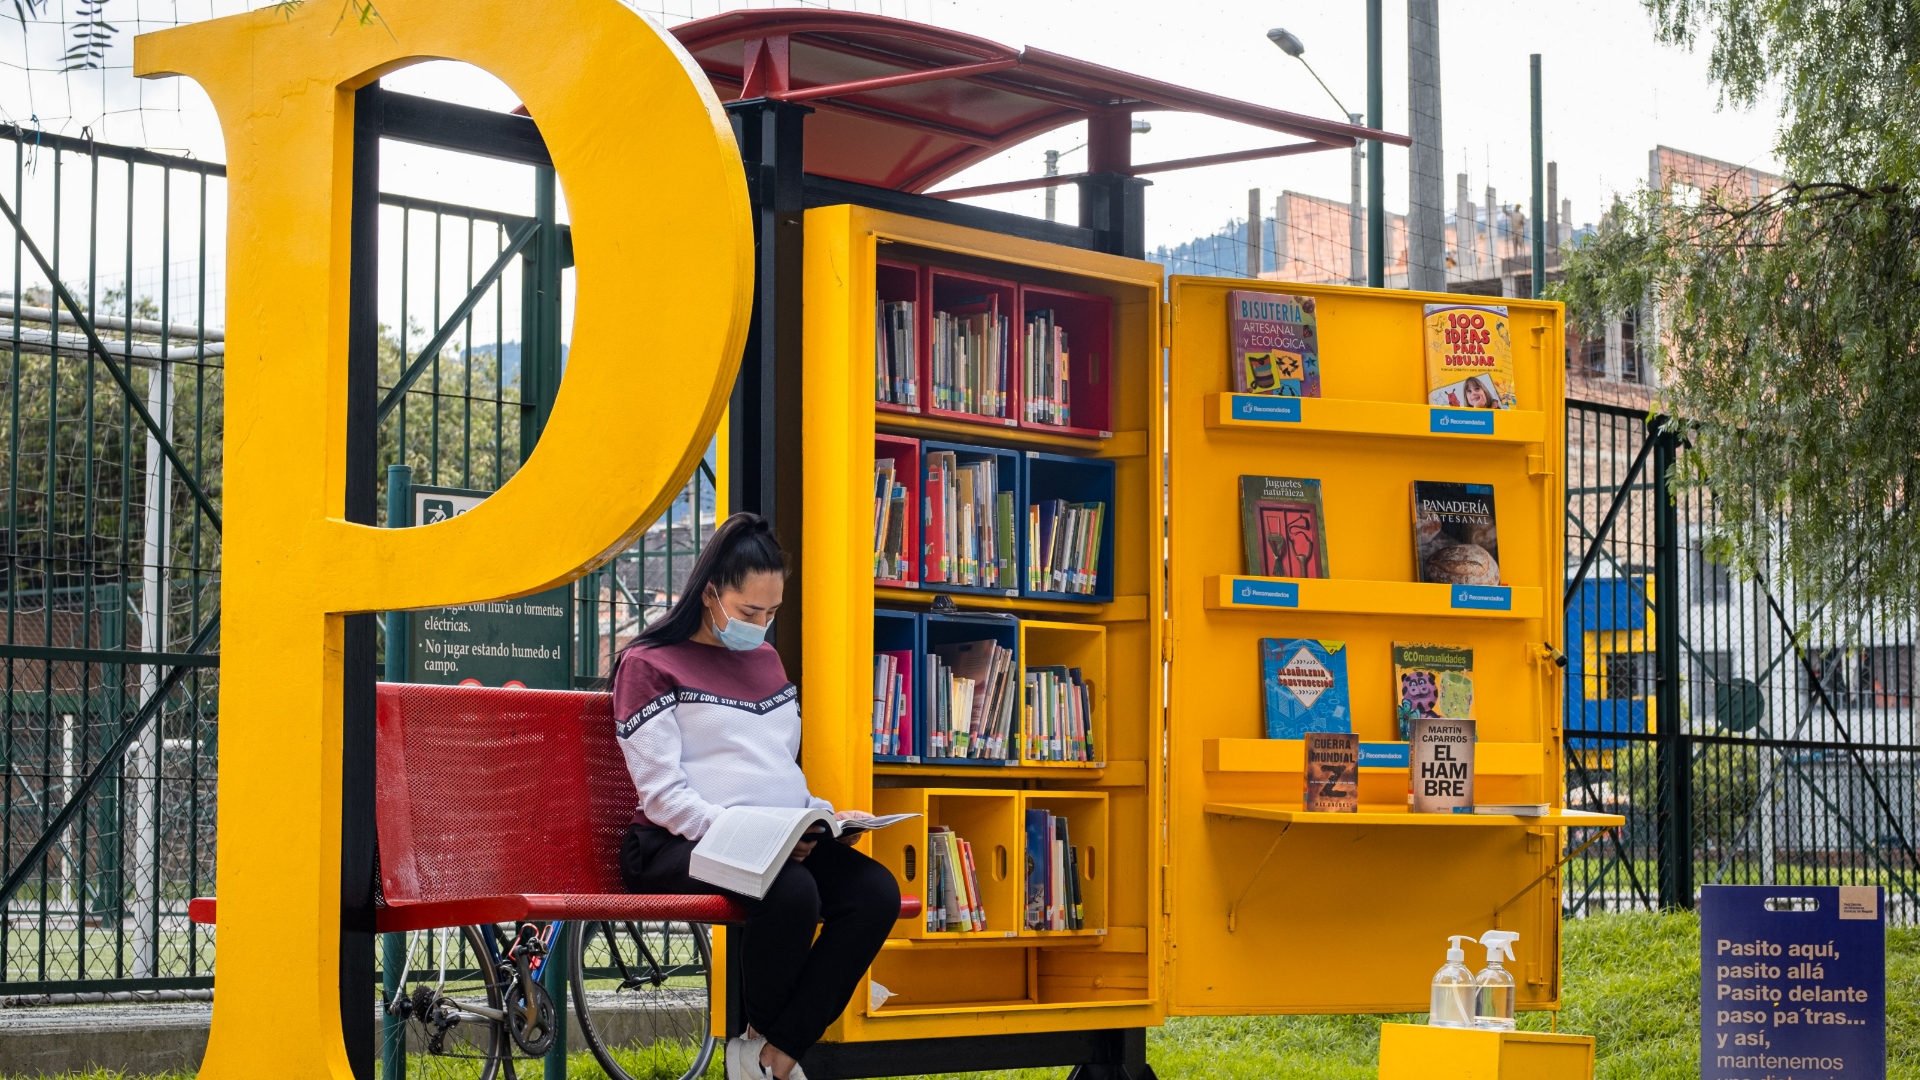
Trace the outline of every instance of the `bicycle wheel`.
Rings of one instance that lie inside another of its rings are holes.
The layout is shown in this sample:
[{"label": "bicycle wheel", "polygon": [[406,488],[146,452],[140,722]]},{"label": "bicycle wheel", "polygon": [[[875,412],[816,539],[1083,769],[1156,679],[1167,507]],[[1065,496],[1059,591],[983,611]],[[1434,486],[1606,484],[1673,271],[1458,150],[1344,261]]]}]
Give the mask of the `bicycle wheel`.
[{"label": "bicycle wheel", "polygon": [[[406,1080],[494,1080],[511,1046],[503,1023],[503,995],[495,952],[478,927],[466,927],[408,932],[407,963],[400,982],[402,1026],[391,1034],[382,1024],[383,1062],[388,1038],[404,1039]],[[510,1065],[506,1077],[514,1076]]]},{"label": "bicycle wheel", "polygon": [[693,1080],[704,1074],[719,1042],[710,1032],[711,953],[705,926],[678,922],[589,921],[568,923],[571,990],[580,1030],[597,1061],[613,1080]]}]

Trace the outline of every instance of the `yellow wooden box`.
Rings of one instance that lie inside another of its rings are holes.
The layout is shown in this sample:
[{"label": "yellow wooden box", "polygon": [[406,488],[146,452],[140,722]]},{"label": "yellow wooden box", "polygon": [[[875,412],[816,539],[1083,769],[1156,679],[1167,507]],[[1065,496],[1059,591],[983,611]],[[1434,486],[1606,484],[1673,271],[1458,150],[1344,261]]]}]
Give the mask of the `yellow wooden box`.
[{"label": "yellow wooden box", "polygon": [[1379,1080],[1592,1080],[1595,1048],[1592,1036],[1530,1032],[1504,1032],[1385,1023],[1381,1031]]},{"label": "yellow wooden box", "polygon": [[[1538,818],[1406,814],[1406,770],[1366,769],[1359,815],[1302,814],[1297,747],[1263,741],[1257,642],[1262,637],[1315,637],[1348,641],[1355,728],[1369,742],[1393,738],[1388,646],[1397,639],[1473,646],[1483,747],[1476,775],[1481,801],[1562,803],[1561,678],[1552,660],[1562,641],[1562,313],[1558,304],[1510,299],[1519,408],[1494,415],[1490,433],[1425,405],[1421,305],[1460,296],[1163,276],[1160,266],[850,206],[806,211],[801,552],[790,604],[802,625],[803,763],[813,789],[836,805],[966,816],[976,857],[1019,859],[1013,812],[1030,804],[1069,814],[1077,843],[1096,843],[1086,932],[1037,935],[1015,926],[953,935],[902,922],[871,974],[897,996],[871,1009],[864,988],[827,1037],[852,1041],[1156,1025],[1168,1014],[1420,1011],[1449,934],[1516,929],[1521,1008],[1559,1006],[1559,896],[1554,866],[1567,830],[1619,819],[1561,812]],[[1097,761],[996,766],[872,761],[870,705],[874,607],[926,610],[935,590],[873,586],[872,446],[875,433],[1101,458],[1115,463],[1113,599],[1105,603],[954,594],[958,607],[1020,615],[1024,661],[1082,666],[1096,687]],[[873,400],[877,263],[914,264],[1104,298],[1111,304],[1111,433],[1096,438],[876,410]],[[1287,424],[1237,419],[1228,382],[1226,296],[1235,288],[1311,295],[1317,303],[1323,392]],[[1297,607],[1236,604],[1231,581],[1244,580],[1236,479],[1243,473],[1321,478],[1334,579],[1295,582]],[[1495,486],[1507,609],[1457,607],[1445,588],[1414,582],[1408,484],[1413,479],[1482,481]],[[889,829],[864,842],[914,892],[903,849],[924,839],[924,825]],[[1346,942],[1343,962],[1306,983],[1272,976],[1330,941]],[[1017,873],[982,890],[1004,911]]]}]

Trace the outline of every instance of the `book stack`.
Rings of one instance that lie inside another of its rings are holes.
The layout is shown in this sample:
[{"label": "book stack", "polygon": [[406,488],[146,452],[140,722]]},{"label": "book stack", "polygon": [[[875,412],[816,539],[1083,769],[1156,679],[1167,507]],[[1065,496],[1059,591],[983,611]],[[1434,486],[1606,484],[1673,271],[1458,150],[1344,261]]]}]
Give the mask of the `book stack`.
[{"label": "book stack", "polygon": [[1069,387],[1070,357],[1067,332],[1056,323],[1054,310],[1044,309],[1027,313],[1026,332],[1023,355],[1026,359],[1023,386],[1024,416],[1028,422],[1069,427],[1071,418]]},{"label": "book stack", "polygon": [[876,401],[918,408],[919,390],[915,342],[915,302],[911,301],[879,302],[876,306]]},{"label": "book stack", "polygon": [[874,509],[874,578],[885,581],[911,580],[914,576],[909,566],[906,544],[907,489],[897,479],[895,458],[884,458],[875,460]]},{"label": "book stack", "polygon": [[893,756],[911,756],[914,752],[910,678],[912,666],[912,652],[904,650],[877,652],[874,657],[873,709],[873,751],[876,755]]},{"label": "book stack", "polygon": [[1070,841],[1068,820],[1043,809],[1029,808],[1026,812],[1025,901],[1024,926],[1033,930],[1078,930],[1084,928],[1084,904],[1079,881],[1077,848]]},{"label": "book stack", "polygon": [[932,406],[937,409],[998,418],[1008,417],[1010,347],[1009,318],[1001,311],[998,295],[992,295],[934,312],[931,348]]},{"label": "book stack", "polygon": [[990,639],[937,646],[928,657],[927,739],[926,758],[1005,759],[1013,721],[1017,680],[1013,651]]},{"label": "book stack", "polygon": [[1098,593],[1100,548],[1107,508],[1104,502],[1072,503],[1055,499],[1031,504],[1028,525],[1028,590],[1036,592],[1055,592],[1092,595]]},{"label": "book stack", "polygon": [[927,892],[925,914],[927,932],[985,931],[988,927],[970,844],[946,826],[930,826],[928,838],[928,871],[926,881]]},{"label": "book stack", "polygon": [[1094,759],[1091,720],[1092,704],[1091,689],[1084,680],[1080,667],[1038,666],[1027,668],[1026,693],[1025,755],[1029,760],[1086,762]]},{"label": "book stack", "polygon": [[927,451],[923,495],[923,546],[925,550],[925,580],[930,583],[1001,589],[1013,589],[1016,565],[1012,492],[1001,491],[997,457],[961,464],[953,451]]}]

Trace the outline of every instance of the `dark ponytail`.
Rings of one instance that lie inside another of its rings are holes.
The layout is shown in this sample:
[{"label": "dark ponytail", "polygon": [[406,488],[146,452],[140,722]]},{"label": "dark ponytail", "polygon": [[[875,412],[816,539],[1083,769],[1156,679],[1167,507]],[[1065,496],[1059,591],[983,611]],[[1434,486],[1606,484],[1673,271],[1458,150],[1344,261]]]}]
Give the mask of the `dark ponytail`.
[{"label": "dark ponytail", "polygon": [[705,617],[704,592],[709,584],[719,591],[740,587],[751,574],[766,572],[787,573],[786,560],[768,522],[758,515],[746,512],[733,514],[716,530],[690,572],[680,594],[666,615],[649,625],[621,655],[632,649],[683,642],[694,636]]}]

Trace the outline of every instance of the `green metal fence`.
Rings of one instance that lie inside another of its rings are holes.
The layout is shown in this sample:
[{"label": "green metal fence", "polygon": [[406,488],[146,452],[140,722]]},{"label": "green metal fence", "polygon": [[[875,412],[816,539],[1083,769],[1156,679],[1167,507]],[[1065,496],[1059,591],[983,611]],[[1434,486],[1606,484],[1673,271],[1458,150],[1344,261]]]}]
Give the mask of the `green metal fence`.
[{"label": "green metal fence", "polygon": [[[225,179],[220,165],[0,126],[0,148],[12,170],[0,185],[12,247],[0,289],[0,471],[4,471],[4,633],[0,650],[0,997],[143,990],[202,992],[212,984],[214,931],[187,921],[187,899],[214,893],[221,473]],[[549,170],[538,170],[521,215],[384,193],[381,197],[380,394],[393,399],[380,424],[380,465],[408,463],[420,482],[492,490],[512,476],[530,451],[564,364],[563,298],[569,247]],[[575,585],[576,684],[598,685],[614,652],[669,603],[713,526],[714,488],[711,459],[636,547]],[[609,453],[640,432],[609,434]]]},{"label": "green metal fence", "polygon": [[217,605],[223,337],[207,317],[218,308],[225,183],[219,167],[0,127],[0,149],[12,158],[3,196],[13,237],[0,309],[0,349],[4,349],[5,639],[0,644],[0,846],[7,876],[0,892],[0,993],[204,985],[213,959],[212,935],[186,921],[185,900],[212,884],[217,668],[210,644]]}]

